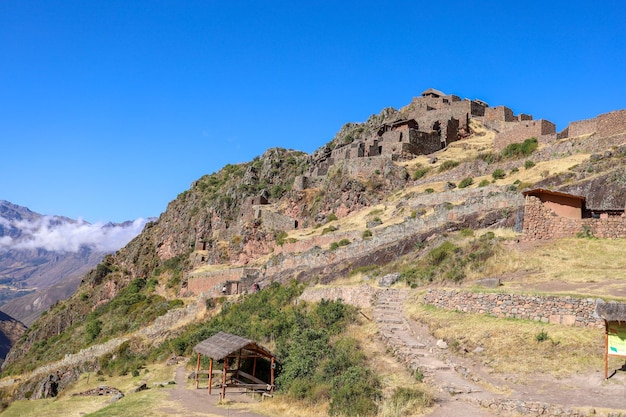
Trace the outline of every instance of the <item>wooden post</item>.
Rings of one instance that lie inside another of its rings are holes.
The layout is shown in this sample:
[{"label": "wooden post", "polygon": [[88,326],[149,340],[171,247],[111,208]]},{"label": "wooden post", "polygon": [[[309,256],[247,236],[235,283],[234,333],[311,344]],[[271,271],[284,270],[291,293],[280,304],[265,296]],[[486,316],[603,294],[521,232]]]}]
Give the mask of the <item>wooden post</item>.
[{"label": "wooden post", "polygon": [[273,356],[271,359],[271,364],[270,368],[271,377],[270,381],[271,385],[270,390],[270,394],[272,394],[274,389],[274,385],[275,377],[274,373],[275,367],[275,360]]},{"label": "wooden post", "polygon": [[605,380],[608,379],[608,352],[609,348],[608,335],[609,330],[608,329],[608,321],[605,320],[605,357],[604,372]]},{"label": "wooden post", "polygon": [[202,354],[198,353],[197,360],[197,364],[195,378],[195,388],[198,389],[199,380],[198,379],[198,375],[200,368],[200,359],[201,355]]},{"label": "wooden post", "polygon": [[255,376],[257,361],[257,356],[255,356],[253,360],[253,365],[252,376],[255,377],[256,375]]},{"label": "wooden post", "polygon": [[213,364],[213,358],[210,358],[209,373],[208,393],[209,395],[211,394],[212,382]]},{"label": "wooden post", "polygon": [[226,386],[226,375],[228,368],[228,357],[225,357],[224,360],[223,373],[222,378],[222,382],[221,399],[223,399],[225,398]]}]

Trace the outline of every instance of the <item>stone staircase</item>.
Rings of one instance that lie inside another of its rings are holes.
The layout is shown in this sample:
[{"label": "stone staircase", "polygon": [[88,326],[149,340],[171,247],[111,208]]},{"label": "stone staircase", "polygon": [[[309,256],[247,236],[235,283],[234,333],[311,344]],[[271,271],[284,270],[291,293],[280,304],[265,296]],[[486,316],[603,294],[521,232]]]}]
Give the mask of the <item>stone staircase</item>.
[{"label": "stone staircase", "polygon": [[[592,407],[574,408],[530,398],[543,396],[535,394],[529,396],[525,393],[517,392],[509,386],[503,386],[486,376],[484,378],[470,371],[456,360],[441,343],[432,337],[424,325],[407,319],[403,311],[403,307],[410,293],[408,289],[387,288],[378,290],[373,301],[373,318],[377,324],[379,336],[396,358],[400,362],[415,375],[422,375],[424,381],[437,388],[440,393],[436,400],[436,406],[429,416],[435,417],[463,416],[468,417],[511,416],[568,416],[573,417],[604,416],[615,417],[623,415],[618,409],[597,410]],[[615,407],[622,400],[618,399],[610,405],[608,400],[606,406]],[[529,391],[533,387],[526,387]]]}]

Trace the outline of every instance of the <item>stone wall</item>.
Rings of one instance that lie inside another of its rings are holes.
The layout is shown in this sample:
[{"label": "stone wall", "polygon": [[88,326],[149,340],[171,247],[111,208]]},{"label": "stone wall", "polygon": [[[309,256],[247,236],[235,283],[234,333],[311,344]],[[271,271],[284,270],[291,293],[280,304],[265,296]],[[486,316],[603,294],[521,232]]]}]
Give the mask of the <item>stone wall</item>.
[{"label": "stone wall", "polygon": [[[422,202],[404,207],[408,217],[413,209],[420,210],[423,204],[430,206],[440,204],[431,215],[420,217],[408,218],[402,223],[388,226],[382,225],[372,229],[373,237],[367,239],[361,238],[362,230],[349,232],[336,232],[323,236],[335,242],[347,237],[352,243],[331,251],[326,247],[313,246],[306,250],[307,242],[299,242],[283,245],[283,253],[275,256],[264,268],[263,273],[265,277],[283,277],[286,271],[301,271],[308,274],[313,270],[320,271],[322,275],[331,270],[333,266],[341,263],[347,265],[359,258],[365,253],[370,253],[389,245],[396,245],[400,241],[427,233],[451,222],[461,221],[467,216],[472,216],[479,212],[496,216],[501,220],[506,219],[509,214],[523,205],[523,198],[520,193],[504,192],[495,192],[491,189],[477,188],[479,189],[466,189],[421,196]],[[466,198],[465,203],[454,205],[445,201],[458,201]],[[286,253],[287,249],[297,249],[298,253]]]},{"label": "stone wall", "polygon": [[589,119],[571,122],[568,127],[568,137],[574,137],[591,134],[595,133],[597,129],[597,118]]},{"label": "stone wall", "polygon": [[297,228],[297,221],[291,217],[266,209],[256,206],[255,211],[255,217],[261,220],[263,228],[267,230],[276,230],[281,231],[292,230]]},{"label": "stone wall", "polygon": [[533,120],[529,121],[515,122],[513,127],[507,130],[497,134],[494,140],[494,150],[498,152],[502,150],[512,143],[520,143],[532,137],[536,137],[540,143],[544,143],[556,140],[556,128],[554,124],[546,120]]},{"label": "stone wall", "polygon": [[387,154],[379,157],[366,157],[357,159],[347,160],[343,162],[343,166],[342,168],[343,174],[352,177],[357,177],[361,176],[368,177],[374,174],[376,171],[385,172],[385,167],[391,163],[391,155]]},{"label": "stone wall", "polygon": [[538,197],[530,196],[526,196],[523,230],[523,239],[528,241],[533,240],[556,239],[570,237],[576,237],[579,233],[590,234],[598,238],[626,238],[626,215],[612,215],[604,214],[599,218],[585,218],[575,219],[558,216],[554,211],[544,205]]},{"label": "stone wall", "polygon": [[362,308],[367,308],[371,307],[373,297],[376,293],[376,289],[367,285],[363,285],[356,287],[307,287],[297,301],[304,301],[313,303],[323,300],[335,301],[340,300],[346,304],[348,304]]},{"label": "stone wall", "polygon": [[542,296],[496,293],[479,293],[451,290],[429,289],[423,298],[424,303],[441,308],[471,313],[486,314],[500,318],[512,318],[530,320],[545,323],[575,326],[604,328],[604,321],[595,315],[595,299],[589,298],[575,298],[567,296]]},{"label": "stone wall", "polygon": [[512,110],[504,106],[498,106],[496,107],[489,107],[485,109],[484,114],[484,119],[486,123],[492,122],[503,121],[510,122],[515,120],[515,118]]},{"label": "stone wall", "polygon": [[196,295],[205,294],[209,296],[217,296],[222,294],[221,289],[228,282],[240,282],[239,291],[241,292],[246,291],[250,292],[252,284],[259,274],[258,270],[250,268],[235,268],[216,271],[210,271],[201,273],[197,273],[187,276],[187,288],[180,292]]},{"label": "stone wall", "polygon": [[626,133],[626,110],[619,110],[599,115],[595,118],[572,122],[568,127],[568,137],[575,137],[584,135],[595,134],[600,137],[607,137],[623,133]]},{"label": "stone wall", "polygon": [[597,134],[601,137],[607,137],[626,132],[626,110],[618,110],[620,111],[615,111],[598,116],[597,129]]}]

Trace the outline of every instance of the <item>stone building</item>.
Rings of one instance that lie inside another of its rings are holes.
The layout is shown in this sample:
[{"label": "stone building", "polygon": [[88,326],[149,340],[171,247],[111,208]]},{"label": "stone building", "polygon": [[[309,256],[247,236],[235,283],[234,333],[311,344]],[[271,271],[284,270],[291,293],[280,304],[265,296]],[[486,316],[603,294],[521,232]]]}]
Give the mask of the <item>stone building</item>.
[{"label": "stone building", "polygon": [[523,235],[523,240],[536,240],[553,239],[578,236],[579,234],[601,238],[626,238],[626,217],[624,208],[608,209],[601,210],[585,207],[586,197],[543,189],[534,189],[522,193],[525,197],[525,205]]},{"label": "stone building", "polygon": [[520,120],[515,122],[503,132],[497,133],[494,139],[494,151],[499,152],[511,144],[516,143],[520,143],[527,139],[534,137],[541,143],[547,143],[556,140],[556,127],[552,122],[542,119],[540,120]]}]

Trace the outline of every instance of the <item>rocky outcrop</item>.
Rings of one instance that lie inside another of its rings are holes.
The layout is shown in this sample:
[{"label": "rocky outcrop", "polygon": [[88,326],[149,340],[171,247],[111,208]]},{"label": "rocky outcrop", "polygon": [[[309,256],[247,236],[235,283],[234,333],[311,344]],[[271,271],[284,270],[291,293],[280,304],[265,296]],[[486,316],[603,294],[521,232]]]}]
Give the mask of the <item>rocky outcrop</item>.
[{"label": "rocky outcrop", "polygon": [[22,336],[26,330],[26,326],[22,323],[8,315],[0,311],[0,362],[4,360],[6,356],[12,347]]}]

